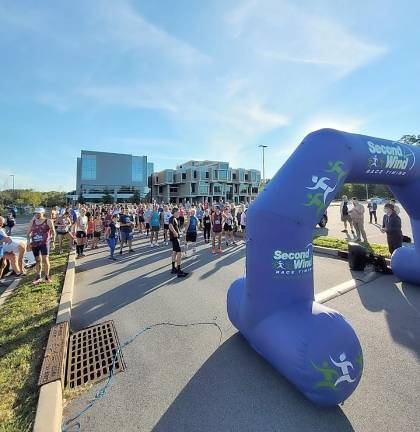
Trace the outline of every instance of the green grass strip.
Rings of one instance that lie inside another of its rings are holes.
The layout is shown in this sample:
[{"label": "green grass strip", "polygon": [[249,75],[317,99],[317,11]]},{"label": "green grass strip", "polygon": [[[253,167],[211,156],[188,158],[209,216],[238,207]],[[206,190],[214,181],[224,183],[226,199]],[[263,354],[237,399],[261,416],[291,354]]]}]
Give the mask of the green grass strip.
[{"label": "green grass strip", "polygon": [[[337,249],[341,251],[348,251],[348,242],[349,241],[333,237],[324,236],[314,237],[313,244],[314,246],[318,246],[323,247]],[[369,252],[388,258],[391,257],[387,246],[379,244],[373,243],[361,243]]]},{"label": "green grass strip", "polygon": [[37,382],[50,329],[55,322],[60,297],[68,259],[68,251],[61,255],[53,253],[50,256],[52,283],[32,286],[32,282],[36,273],[31,269],[14,292],[0,308],[0,432],[6,432],[31,431],[33,426],[38,398],[38,389]]}]

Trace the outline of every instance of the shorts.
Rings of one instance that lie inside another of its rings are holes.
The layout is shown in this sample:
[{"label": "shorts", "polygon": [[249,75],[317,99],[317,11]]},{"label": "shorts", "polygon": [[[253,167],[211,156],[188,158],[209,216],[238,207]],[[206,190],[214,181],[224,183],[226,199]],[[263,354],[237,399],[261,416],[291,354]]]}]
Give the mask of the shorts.
[{"label": "shorts", "polygon": [[123,242],[131,241],[133,240],[133,236],[132,232],[120,231],[120,241]]},{"label": "shorts", "polygon": [[224,231],[230,231],[228,232],[232,231],[232,226],[227,224],[224,224]]},{"label": "shorts", "polygon": [[179,243],[179,239],[177,238],[173,238],[171,239],[172,245],[172,250],[175,252],[181,252],[180,244]]},{"label": "shorts", "polygon": [[100,238],[101,236],[101,232],[99,232],[95,231],[93,235],[95,239],[96,238]]},{"label": "shorts", "polygon": [[57,231],[57,235],[64,236],[68,234],[68,231]]},{"label": "shorts", "polygon": [[189,242],[196,242],[197,238],[197,233],[195,232],[187,232],[186,237],[186,241]]},{"label": "shorts", "polygon": [[92,239],[93,237],[93,233],[88,233],[87,236],[88,239]]},{"label": "shorts", "polygon": [[143,216],[139,216],[138,219],[139,223],[144,223],[144,217]]},{"label": "shorts", "polygon": [[214,232],[216,231],[212,231],[212,236],[217,236],[222,234],[222,232],[220,231]]},{"label": "shorts", "polygon": [[152,232],[158,232],[160,230],[160,226],[152,226],[151,229]]},{"label": "shorts", "polygon": [[352,219],[350,215],[342,215],[341,217],[341,221],[344,222],[352,222]]},{"label": "shorts", "polygon": [[48,256],[49,254],[48,246],[46,245],[42,245],[40,246],[33,246],[31,247],[33,254],[35,258],[42,254],[42,256]]},{"label": "shorts", "polygon": [[185,219],[183,216],[181,216],[177,219],[179,220],[179,225],[182,227],[184,225]]},{"label": "shorts", "polygon": [[82,231],[77,231],[76,234],[76,238],[85,238],[87,236],[86,232]]},{"label": "shorts", "polygon": [[168,230],[169,228],[169,224],[164,224],[164,230]]},{"label": "shorts", "polygon": [[149,229],[150,227],[150,223],[146,222],[145,225],[146,229]]}]

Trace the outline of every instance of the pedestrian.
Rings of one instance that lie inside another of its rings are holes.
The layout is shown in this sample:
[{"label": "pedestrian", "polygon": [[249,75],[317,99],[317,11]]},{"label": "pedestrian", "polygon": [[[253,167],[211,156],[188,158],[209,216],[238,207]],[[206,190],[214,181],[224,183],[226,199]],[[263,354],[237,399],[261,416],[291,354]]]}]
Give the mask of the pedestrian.
[{"label": "pedestrian", "polygon": [[57,216],[57,228],[56,232],[58,241],[58,249],[59,249],[58,253],[61,254],[63,251],[63,246],[62,248],[64,238],[67,237],[69,238],[70,242],[73,242],[73,237],[70,231],[71,230],[72,222],[69,212],[66,210],[64,214]]},{"label": "pedestrian", "polygon": [[12,229],[15,225],[15,219],[13,215],[14,214],[10,212],[7,216],[6,220],[5,229],[7,235],[10,236],[12,232]]},{"label": "pedestrian", "polygon": [[216,239],[218,244],[218,252],[221,253],[223,252],[222,247],[222,230],[225,220],[223,214],[221,213],[220,206],[216,204],[215,210],[211,217],[212,235],[212,251],[214,255],[216,252]]},{"label": "pedestrian", "polygon": [[388,246],[391,255],[395,249],[402,247],[403,236],[401,226],[401,219],[395,210],[395,205],[388,203],[384,205],[385,214],[383,218],[383,222],[381,231],[386,233]]},{"label": "pedestrian", "polygon": [[134,222],[130,218],[128,214],[128,209],[126,208],[122,210],[122,213],[119,213],[119,222],[120,244],[120,249],[119,254],[122,255],[123,249],[124,244],[128,244],[129,253],[135,252],[132,247]]},{"label": "pedestrian", "polygon": [[348,233],[347,227],[347,223],[349,223],[350,228],[353,235],[355,235],[353,223],[350,213],[348,197],[345,195],[342,196],[342,201],[340,205],[340,210],[341,220],[344,224],[344,230],[341,231],[344,233]]},{"label": "pedestrian", "polygon": [[366,233],[364,227],[364,215],[365,209],[362,204],[358,202],[357,198],[353,197],[352,200],[353,207],[349,212],[353,225],[356,231],[356,241],[361,241],[361,237],[362,235],[364,243],[368,243]]},{"label": "pedestrian", "polygon": [[196,212],[196,216],[199,222],[199,229],[202,230],[203,228],[203,223],[204,211],[202,205],[200,204]]},{"label": "pedestrian", "polygon": [[87,235],[88,219],[86,215],[86,211],[84,208],[80,208],[75,224],[76,249],[76,254],[77,252],[76,258],[80,258],[85,256],[84,249],[86,242]]},{"label": "pedestrian", "polygon": [[86,244],[85,246],[86,248],[87,249],[90,243],[91,248],[93,249],[93,245],[94,225],[94,218],[92,214],[93,213],[88,212],[87,211],[86,216],[88,219],[87,231]]},{"label": "pedestrian", "polygon": [[106,227],[105,232],[105,238],[109,247],[110,251],[110,255],[109,259],[116,261],[116,259],[114,255],[117,242],[118,235],[117,224],[118,218],[118,214],[113,214],[111,218],[111,220],[108,226]]},{"label": "pedestrian", "polygon": [[177,277],[184,277],[189,274],[181,270],[181,249],[179,241],[179,237],[180,231],[177,218],[179,217],[179,210],[176,206],[172,210],[172,216],[169,221],[169,230],[170,238],[172,245],[172,265],[171,274],[177,274]]},{"label": "pedestrian", "polygon": [[204,210],[203,223],[203,230],[205,244],[210,242],[211,224],[211,218],[209,213],[209,209],[208,208]]},{"label": "pedestrian", "polygon": [[169,209],[168,205],[165,205],[164,207],[163,216],[163,220],[164,226],[163,224],[164,230],[164,244],[167,245],[168,245],[168,237],[169,225],[169,221],[172,215],[171,211],[169,211]]},{"label": "pedestrian", "polygon": [[161,228],[162,220],[163,216],[161,212],[159,212],[159,208],[157,204],[153,205],[153,210],[150,219],[151,236],[150,237],[150,247],[159,246],[158,240],[160,228]]},{"label": "pedestrian", "polygon": [[368,207],[370,219],[370,224],[372,224],[372,221],[374,217],[375,223],[376,225],[377,223],[377,213],[376,215],[377,209],[377,203],[371,199],[368,203]]},{"label": "pedestrian", "polygon": [[144,213],[145,229],[146,233],[146,237],[150,236],[149,235],[150,227],[150,223],[151,217],[153,212],[150,206],[151,205],[148,205]]},{"label": "pedestrian", "polygon": [[231,212],[230,204],[226,203],[224,207],[223,215],[224,219],[224,223],[223,228],[226,246],[229,246],[229,240],[230,240],[232,244],[236,245],[236,242],[234,240],[233,230],[233,226],[234,218]]},{"label": "pedestrian", "polygon": [[51,238],[55,241],[55,231],[54,226],[50,219],[45,219],[45,209],[41,207],[34,209],[34,217],[27,231],[27,242],[32,251],[36,261],[36,277],[32,284],[37,285],[43,282],[42,275],[42,269],[44,269],[45,279],[45,283],[51,283],[50,275],[49,248]]},{"label": "pedestrian", "polygon": [[100,240],[103,229],[103,222],[102,220],[99,212],[98,211],[95,215],[94,220],[94,229],[93,240],[93,244],[92,248],[96,249],[98,248],[98,244]]},{"label": "pedestrian", "polygon": [[247,208],[243,208],[243,210],[241,214],[241,219],[240,223],[241,227],[242,235],[243,240],[245,240],[246,233],[247,215]]},{"label": "pedestrian", "polygon": [[186,241],[185,256],[187,256],[188,251],[189,243],[192,243],[192,254],[194,255],[196,252],[197,230],[199,224],[199,220],[196,216],[196,212],[195,208],[191,208],[189,214],[189,219],[186,228]]},{"label": "pedestrian", "polygon": [[398,216],[400,213],[400,207],[396,204],[396,200],[395,199],[391,199],[389,203],[394,206],[394,211]]}]

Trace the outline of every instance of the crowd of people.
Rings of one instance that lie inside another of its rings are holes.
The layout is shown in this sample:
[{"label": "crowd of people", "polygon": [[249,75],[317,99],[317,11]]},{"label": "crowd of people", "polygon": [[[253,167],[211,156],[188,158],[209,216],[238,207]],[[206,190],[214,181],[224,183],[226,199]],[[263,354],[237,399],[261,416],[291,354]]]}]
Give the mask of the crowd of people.
[{"label": "crowd of people", "polygon": [[[367,207],[369,214],[369,224],[375,223],[381,231],[386,234],[387,238],[388,247],[391,254],[398,248],[402,246],[403,238],[401,220],[399,216],[400,209],[393,198],[384,205],[384,214],[381,226],[378,224],[377,213],[377,202],[372,199],[367,202]],[[366,232],[364,227],[365,211],[365,207],[360,203],[358,199],[354,197],[350,200],[344,195],[341,202],[340,209],[341,220],[344,224],[344,228],[342,232],[348,235],[348,226],[354,238],[353,240],[360,242],[363,238],[363,242],[368,243]]]},{"label": "crowd of people", "polygon": [[[70,206],[52,208],[47,216],[43,207],[35,208],[33,217],[29,224],[27,232],[27,241],[15,240],[10,236],[16,218],[11,212],[6,218],[0,217],[0,257],[4,255],[0,268],[0,276],[5,262],[9,262],[15,274],[19,276],[24,274],[23,257],[26,251],[32,250],[36,263],[36,276],[33,283],[50,282],[50,274],[49,251],[55,249],[58,254],[63,253],[63,244],[66,239],[75,250],[77,259],[85,257],[86,248],[97,249],[102,241],[109,247],[109,259],[114,261],[127,250],[128,255],[134,252],[133,243],[134,235],[147,238],[151,248],[172,245],[172,266],[171,273],[183,278],[188,274],[181,269],[181,261],[191,250],[191,256],[195,255],[198,233],[202,233],[204,240],[213,254],[222,253],[224,245],[236,245],[236,239],[245,237],[247,208],[244,204],[237,206],[227,202],[216,203],[212,205],[206,203],[194,205],[187,202],[186,204],[134,204],[130,203],[116,204],[77,204]],[[384,205],[385,212],[381,226],[377,222],[377,203],[371,199],[367,205],[370,223],[376,224],[380,230],[386,234],[390,253],[402,245],[403,238],[399,214],[400,210],[393,199]],[[350,199],[343,195],[340,207],[341,220],[344,224],[343,232],[352,240],[368,242],[364,224],[366,207],[355,198]],[[349,236],[349,228],[353,237]]]}]

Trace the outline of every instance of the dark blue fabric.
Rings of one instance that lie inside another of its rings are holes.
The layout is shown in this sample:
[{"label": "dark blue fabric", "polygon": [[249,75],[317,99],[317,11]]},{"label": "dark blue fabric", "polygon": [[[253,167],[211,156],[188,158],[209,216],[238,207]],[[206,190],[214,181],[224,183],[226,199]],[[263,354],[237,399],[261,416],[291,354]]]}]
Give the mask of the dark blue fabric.
[{"label": "dark blue fabric", "polygon": [[[363,369],[362,349],[353,328],[339,313],[314,301],[313,262],[312,236],[314,228],[332,200],[340,190],[344,182],[387,184],[410,216],[414,238],[420,239],[420,148],[386,140],[328,129],[324,129],[308,135],[249,208],[247,219],[246,277],[232,283],[228,292],[227,307],[230,320],[256,350],[297,387],[309,399],[322,406],[332,406],[343,402],[357,388]],[[411,248],[401,247],[394,252],[391,259],[392,268],[397,277],[404,281],[420,285],[420,247]]]}]

